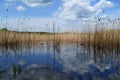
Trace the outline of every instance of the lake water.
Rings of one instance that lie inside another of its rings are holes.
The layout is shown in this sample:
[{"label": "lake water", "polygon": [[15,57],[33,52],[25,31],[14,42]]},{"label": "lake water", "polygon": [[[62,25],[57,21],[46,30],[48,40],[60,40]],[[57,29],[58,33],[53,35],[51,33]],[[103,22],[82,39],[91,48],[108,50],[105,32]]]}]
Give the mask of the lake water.
[{"label": "lake water", "polygon": [[95,52],[93,48],[87,48],[83,45],[78,46],[75,44],[63,44],[57,45],[50,43],[41,43],[27,44],[28,43],[24,44],[12,45],[0,46],[0,80],[120,80],[120,56],[118,52],[116,53],[115,51],[111,51],[103,50],[105,51],[99,50],[98,50]]}]

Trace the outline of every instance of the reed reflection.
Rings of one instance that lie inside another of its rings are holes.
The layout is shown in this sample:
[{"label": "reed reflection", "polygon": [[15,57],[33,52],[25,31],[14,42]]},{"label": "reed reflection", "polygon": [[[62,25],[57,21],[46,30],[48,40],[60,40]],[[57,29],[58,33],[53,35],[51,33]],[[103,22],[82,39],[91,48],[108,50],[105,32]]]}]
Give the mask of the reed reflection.
[{"label": "reed reflection", "polygon": [[[95,48],[91,46],[82,45],[70,44],[66,44],[54,42],[55,43],[48,42],[50,43],[35,43],[29,44],[31,43],[21,44],[7,45],[0,46],[0,74],[2,77],[6,77],[6,75],[10,77],[16,77],[22,73],[23,74],[27,72],[23,71],[28,68],[31,65],[35,66],[35,65],[39,66],[44,65],[46,66],[45,69],[48,68],[54,72],[54,71],[60,73],[58,74],[62,74],[64,73],[70,77],[74,77],[74,79],[76,75],[71,75],[73,73],[77,74],[77,75],[82,76],[82,80],[84,78],[87,80],[87,77],[85,77],[89,72],[89,76],[95,77],[97,75],[99,77],[104,77],[109,78],[109,75],[115,74],[115,75],[119,76],[120,68],[120,58],[119,51],[111,50],[103,49],[105,50]],[[107,76],[103,75],[107,73]],[[90,80],[94,80],[96,79],[92,79]]]}]

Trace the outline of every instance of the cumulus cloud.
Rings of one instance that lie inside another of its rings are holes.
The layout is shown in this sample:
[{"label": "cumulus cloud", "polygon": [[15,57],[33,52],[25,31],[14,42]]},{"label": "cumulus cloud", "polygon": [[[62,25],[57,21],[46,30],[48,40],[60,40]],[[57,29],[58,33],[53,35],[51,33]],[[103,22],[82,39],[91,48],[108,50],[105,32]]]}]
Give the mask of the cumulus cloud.
[{"label": "cumulus cloud", "polygon": [[52,0],[5,0],[8,2],[22,2],[28,6],[32,7],[45,6],[50,4],[54,1]]},{"label": "cumulus cloud", "polygon": [[43,6],[48,5],[52,3],[52,0],[20,0],[29,6],[32,7]]},{"label": "cumulus cloud", "polygon": [[26,8],[23,6],[18,6],[17,5],[16,10],[20,11],[24,11]]},{"label": "cumulus cloud", "polygon": [[111,1],[105,0],[100,0],[92,6],[91,3],[91,2],[95,0],[61,0],[62,2],[62,6],[60,6],[58,11],[56,11],[55,16],[58,16],[59,18],[63,18],[67,20],[75,20],[81,18],[86,18],[90,17],[94,15],[96,15],[103,11],[104,8],[108,8],[113,6],[113,3]]},{"label": "cumulus cloud", "polygon": [[105,0],[101,0],[97,3],[96,3],[94,7],[97,9],[99,9],[108,8],[113,6],[113,3],[111,1]]}]

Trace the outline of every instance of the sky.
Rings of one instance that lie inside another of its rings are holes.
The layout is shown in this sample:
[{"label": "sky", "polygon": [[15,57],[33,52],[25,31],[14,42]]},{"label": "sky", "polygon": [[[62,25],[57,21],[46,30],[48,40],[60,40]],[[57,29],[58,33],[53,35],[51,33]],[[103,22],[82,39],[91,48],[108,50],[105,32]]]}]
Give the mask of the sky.
[{"label": "sky", "polygon": [[120,18],[120,0],[0,0],[0,21],[1,27],[5,26],[6,19],[6,15],[7,17],[8,25],[6,26],[10,29],[19,30],[25,30],[23,31],[30,30],[40,31],[45,30],[49,30],[53,27],[52,26],[53,23],[63,31],[69,30],[73,30],[75,25],[77,26],[80,24],[80,20],[83,19],[89,19],[98,16],[104,17],[109,16],[111,19]]}]

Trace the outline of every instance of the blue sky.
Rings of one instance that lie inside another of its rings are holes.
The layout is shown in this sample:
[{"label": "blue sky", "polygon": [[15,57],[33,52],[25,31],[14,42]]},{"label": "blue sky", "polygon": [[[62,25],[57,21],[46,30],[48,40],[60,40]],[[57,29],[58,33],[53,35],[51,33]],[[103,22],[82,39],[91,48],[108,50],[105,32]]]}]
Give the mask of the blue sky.
[{"label": "blue sky", "polygon": [[[53,0],[53,2],[51,4],[38,6],[32,7],[27,5],[23,2],[20,2],[23,0],[18,0],[14,1],[16,0],[11,1],[13,0],[9,1],[5,0],[0,0],[0,16],[5,16],[6,12],[6,8],[10,9],[9,10],[9,12],[8,13],[10,18],[14,18],[25,17],[32,17],[30,18],[39,17],[52,17],[53,13],[59,8],[60,4],[60,0]],[[20,6],[22,6],[24,8],[23,11],[21,7],[21,10],[16,8]]]},{"label": "blue sky", "polygon": [[[61,26],[63,27],[60,28],[67,29],[68,29],[68,26],[70,26],[70,24],[78,23],[80,19],[85,18],[90,18],[96,16],[109,16],[111,19],[118,18],[120,17],[120,0],[0,0],[0,19],[1,23],[0,24],[4,23],[5,19],[5,17],[7,13],[6,9],[9,9],[8,14],[8,20],[11,25],[14,23],[16,26],[17,24],[16,20],[17,21],[19,18],[20,20],[24,17],[28,19],[30,18],[32,20],[28,22],[30,26],[35,26],[39,27],[41,25],[43,27],[47,24],[52,24],[54,20],[55,21]],[[27,24],[28,21],[25,21],[27,22],[23,24]],[[106,13],[101,13],[104,11]],[[64,24],[65,26],[63,26]],[[67,27],[65,27],[66,25]]]}]

